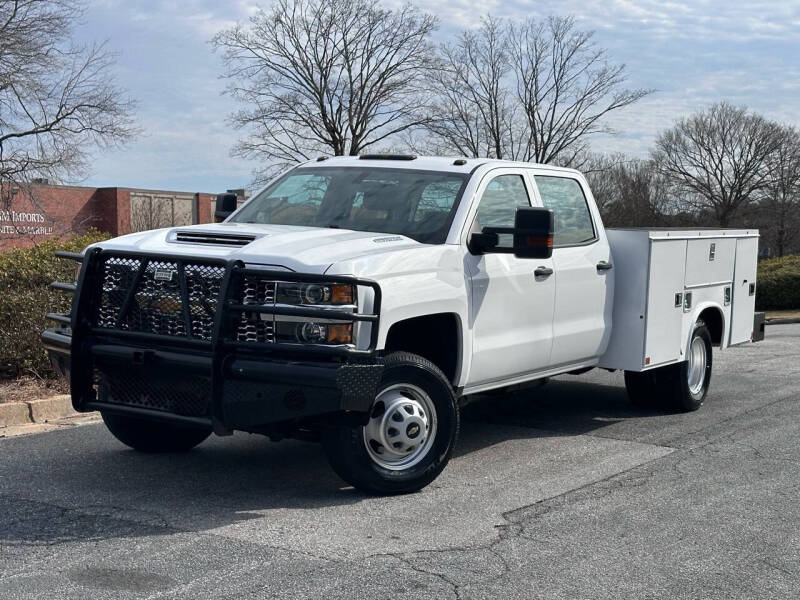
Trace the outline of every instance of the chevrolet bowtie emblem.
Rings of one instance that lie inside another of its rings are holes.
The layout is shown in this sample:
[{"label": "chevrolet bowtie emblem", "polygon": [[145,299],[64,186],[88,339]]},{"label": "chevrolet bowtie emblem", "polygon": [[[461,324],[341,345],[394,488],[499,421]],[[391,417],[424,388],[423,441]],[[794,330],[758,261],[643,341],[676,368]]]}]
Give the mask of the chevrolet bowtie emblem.
[{"label": "chevrolet bowtie emblem", "polygon": [[151,305],[154,308],[165,314],[170,314],[182,311],[182,304],[180,300],[167,296],[165,296],[154,300]]},{"label": "chevrolet bowtie emblem", "polygon": [[170,296],[163,296],[157,297],[147,296],[143,294],[137,294],[136,298],[140,309],[143,310],[154,309],[165,315],[181,312],[183,307],[181,300],[178,298]]}]

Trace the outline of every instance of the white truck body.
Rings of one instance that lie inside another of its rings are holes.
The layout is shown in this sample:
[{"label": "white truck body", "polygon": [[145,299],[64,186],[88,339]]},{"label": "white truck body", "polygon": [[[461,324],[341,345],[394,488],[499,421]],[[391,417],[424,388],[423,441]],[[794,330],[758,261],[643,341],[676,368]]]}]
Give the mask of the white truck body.
[{"label": "white truck body", "polygon": [[42,338],[56,366],[70,377],[75,410],[100,410],[111,432],[126,444],[147,451],[187,450],[213,432],[251,431],[275,437],[317,435],[323,439],[334,470],[353,485],[375,493],[400,493],[422,488],[444,468],[457,438],[459,402],[478,393],[599,367],[624,370],[627,392],[637,405],[659,398],[684,411],[698,409],[710,384],[712,344],[720,348],[763,338],[754,318],[757,230],[606,229],[586,180],[578,171],[536,164],[480,159],[367,156],[324,159],[300,165],[263,189],[223,222],[134,233],[90,246],[79,259],[83,265],[78,283],[57,285],[76,292],[71,315],[48,315],[70,327],[48,329]]},{"label": "white truck body", "polygon": [[[754,299],[737,288],[727,306],[722,295],[725,285],[732,285],[734,266],[744,274],[739,278],[754,283],[758,233],[754,230],[606,230],[584,176],[578,171],[542,165],[478,159],[455,167],[452,159],[420,158],[413,161],[370,161],[385,168],[445,171],[471,174],[444,244],[422,244],[404,236],[322,228],[228,222],[134,233],[100,244],[103,248],[150,253],[168,253],[242,260],[246,265],[306,273],[355,276],[376,280],[383,292],[377,349],[383,348],[393,324],[419,316],[447,313],[457,314],[460,327],[459,358],[454,386],[466,395],[594,366],[638,371],[682,360],[691,327],[703,310],[714,307],[722,315],[724,336],[720,347],[748,341],[752,334]],[[582,187],[597,235],[591,244],[554,248],[551,259],[527,260],[508,255],[471,255],[466,246],[481,197],[490,181],[501,175],[523,175],[533,207],[543,205],[534,177],[540,175],[575,179]],[[186,231],[256,234],[256,240],[242,248],[176,242],[175,230]],[[338,157],[302,168],[362,166],[358,158]],[[673,306],[674,293],[693,292],[693,307],[685,312]],[[533,277],[535,266],[553,267],[554,275],[545,280]],[[614,269],[598,274],[596,263],[609,261]],[[708,261],[708,244],[717,243],[716,260]],[[371,325],[364,325],[360,344],[366,343]],[[739,317],[734,332],[730,316],[735,306]],[[679,330],[681,343],[674,342]]]}]

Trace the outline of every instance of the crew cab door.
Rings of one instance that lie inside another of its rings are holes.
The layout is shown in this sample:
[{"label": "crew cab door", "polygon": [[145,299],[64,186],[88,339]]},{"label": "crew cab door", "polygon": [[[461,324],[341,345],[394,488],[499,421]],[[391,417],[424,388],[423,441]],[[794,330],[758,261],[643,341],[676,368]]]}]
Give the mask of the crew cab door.
[{"label": "crew cab door", "polygon": [[603,229],[599,214],[584,182],[568,171],[536,171],[534,178],[542,206],[554,210],[554,247],[552,256],[556,289],[551,360],[553,366],[589,361],[600,357],[605,351],[610,337],[613,302],[613,267],[609,245]]},{"label": "crew cab door", "polygon": [[[552,337],[552,325],[555,291],[554,279],[547,272],[553,269],[552,259],[520,259],[511,254],[486,254],[477,256],[465,251],[465,268],[470,284],[470,315],[473,340],[472,360],[467,385],[473,385],[511,377],[545,368],[549,365]],[[496,169],[486,175],[477,191],[477,209],[473,208],[470,232],[478,232],[484,227],[513,227],[517,206],[530,206],[532,195],[528,178],[521,169]],[[511,246],[510,240],[501,240],[501,246]]]}]

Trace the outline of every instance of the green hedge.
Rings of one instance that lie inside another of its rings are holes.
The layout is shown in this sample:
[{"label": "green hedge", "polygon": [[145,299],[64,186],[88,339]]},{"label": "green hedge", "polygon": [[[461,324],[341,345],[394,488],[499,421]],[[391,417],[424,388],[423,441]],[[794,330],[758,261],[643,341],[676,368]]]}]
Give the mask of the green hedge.
[{"label": "green hedge", "polygon": [[758,269],[756,302],[758,310],[783,310],[800,309],[800,255],[794,255],[777,258],[767,259],[759,262]]},{"label": "green hedge", "polygon": [[44,318],[47,312],[69,312],[71,294],[50,289],[48,284],[55,280],[70,282],[74,280],[77,264],[73,261],[58,259],[53,255],[56,250],[80,252],[89,244],[108,238],[107,234],[93,230],[86,234],[74,237],[66,241],[48,241],[31,248],[13,250],[0,253],[0,341],[0,379],[8,379],[26,375],[49,377],[55,376],[40,341],[42,329],[55,325]]}]

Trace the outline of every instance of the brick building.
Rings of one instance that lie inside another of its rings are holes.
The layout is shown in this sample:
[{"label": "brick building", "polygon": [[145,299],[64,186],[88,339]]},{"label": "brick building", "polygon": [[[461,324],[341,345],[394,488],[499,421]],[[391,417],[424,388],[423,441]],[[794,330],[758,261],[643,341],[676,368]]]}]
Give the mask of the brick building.
[{"label": "brick building", "polygon": [[33,245],[46,239],[70,236],[94,228],[116,235],[160,227],[212,222],[214,194],[112,187],[102,188],[39,184],[28,186],[3,186],[0,190],[0,251]]}]

